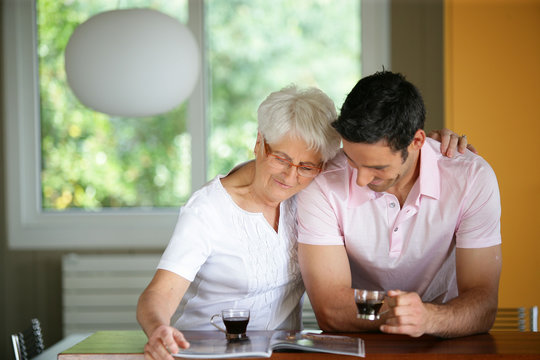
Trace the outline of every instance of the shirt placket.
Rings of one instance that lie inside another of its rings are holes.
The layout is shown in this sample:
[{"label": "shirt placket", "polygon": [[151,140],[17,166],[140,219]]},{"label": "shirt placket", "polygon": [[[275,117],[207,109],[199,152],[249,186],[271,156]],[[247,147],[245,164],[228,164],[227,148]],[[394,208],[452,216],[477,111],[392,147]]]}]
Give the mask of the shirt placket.
[{"label": "shirt placket", "polygon": [[404,246],[405,236],[407,233],[409,225],[408,220],[416,214],[417,210],[414,206],[407,205],[401,210],[399,203],[394,195],[389,194],[387,197],[388,217],[390,229],[389,239],[390,237],[389,252],[389,256],[393,258],[398,258],[401,254]]}]

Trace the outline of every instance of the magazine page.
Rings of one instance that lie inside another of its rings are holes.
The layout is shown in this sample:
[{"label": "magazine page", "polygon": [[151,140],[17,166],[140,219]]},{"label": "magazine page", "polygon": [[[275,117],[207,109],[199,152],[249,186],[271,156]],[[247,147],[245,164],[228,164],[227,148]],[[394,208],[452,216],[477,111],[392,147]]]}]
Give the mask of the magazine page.
[{"label": "magazine page", "polygon": [[193,359],[220,359],[244,357],[252,357],[269,358],[273,352],[270,346],[270,338],[274,332],[269,332],[260,331],[256,332],[248,333],[248,339],[229,341],[223,336],[202,338],[199,336],[192,336],[188,333],[184,334],[191,346],[187,349],[182,349],[177,353],[173,355],[175,357]]},{"label": "magazine page", "polygon": [[365,357],[364,343],[362,339],[354,337],[323,334],[319,332],[307,331],[252,331],[247,333],[248,339],[228,341],[221,332],[195,331],[184,331],[184,335],[191,345],[188,349],[182,349],[173,357],[191,359],[221,359],[246,357],[257,358],[270,358],[273,351],[279,350],[283,351],[290,350],[312,352],[320,352]]},{"label": "magazine page", "polygon": [[317,332],[303,331],[299,332],[291,331],[278,331],[272,336],[271,343],[272,350],[283,349],[293,349],[305,351],[331,353],[345,355],[349,355],[361,357],[365,357],[365,352],[364,343],[362,339],[354,337],[334,335],[329,335]]}]

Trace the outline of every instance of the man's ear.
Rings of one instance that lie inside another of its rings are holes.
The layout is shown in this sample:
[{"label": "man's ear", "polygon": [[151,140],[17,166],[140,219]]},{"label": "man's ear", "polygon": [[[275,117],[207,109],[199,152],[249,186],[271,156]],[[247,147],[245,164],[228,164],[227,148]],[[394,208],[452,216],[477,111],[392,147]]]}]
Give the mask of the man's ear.
[{"label": "man's ear", "polygon": [[419,129],[415,134],[413,140],[410,145],[410,150],[420,150],[425,142],[426,138],[426,134],[423,129]]}]

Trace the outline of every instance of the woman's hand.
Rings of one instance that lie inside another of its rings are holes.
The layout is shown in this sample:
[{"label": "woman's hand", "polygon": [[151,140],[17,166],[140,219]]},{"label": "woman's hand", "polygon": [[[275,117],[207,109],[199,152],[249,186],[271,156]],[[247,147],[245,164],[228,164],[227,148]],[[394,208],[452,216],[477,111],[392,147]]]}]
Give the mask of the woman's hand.
[{"label": "woman's hand", "polygon": [[177,329],[173,327],[165,325],[161,325],[153,331],[144,348],[144,356],[146,360],[173,360],[173,356],[170,354],[176,354],[181,348],[185,349],[189,347],[189,343],[184,337],[182,333]]},{"label": "woman's hand", "polygon": [[459,135],[448,129],[442,129],[429,132],[427,136],[441,142],[441,153],[448,157],[453,157],[456,150],[460,153],[464,153],[466,148],[476,154],[477,154],[477,151],[473,145],[468,143],[466,135]]},{"label": "woman's hand", "polygon": [[137,320],[148,337],[148,341],[144,348],[144,356],[146,360],[173,360],[172,354],[177,353],[180,348],[188,348],[189,344],[179,330],[169,325],[172,316],[190,284],[188,280],[172,272],[162,269],[158,269],[149,285],[143,292],[139,298],[137,309]]}]

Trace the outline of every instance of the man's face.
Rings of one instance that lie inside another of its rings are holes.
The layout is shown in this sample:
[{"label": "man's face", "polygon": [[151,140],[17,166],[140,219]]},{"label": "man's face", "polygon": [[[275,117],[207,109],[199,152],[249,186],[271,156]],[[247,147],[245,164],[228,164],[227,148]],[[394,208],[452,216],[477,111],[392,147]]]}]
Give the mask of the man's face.
[{"label": "man's face", "polygon": [[[374,191],[379,192],[387,191],[395,186],[399,189],[401,184],[407,184],[414,174],[417,156],[412,144],[408,147],[409,155],[404,162],[401,151],[394,152],[383,140],[373,144],[361,143],[354,143],[343,140],[343,150],[348,159],[350,166],[357,169],[358,174],[356,181],[357,185],[362,186],[367,186]],[[413,153],[409,153],[412,149]]]}]

